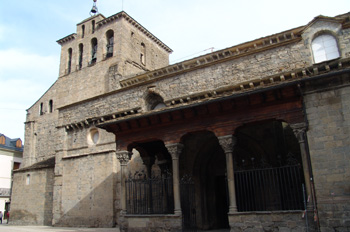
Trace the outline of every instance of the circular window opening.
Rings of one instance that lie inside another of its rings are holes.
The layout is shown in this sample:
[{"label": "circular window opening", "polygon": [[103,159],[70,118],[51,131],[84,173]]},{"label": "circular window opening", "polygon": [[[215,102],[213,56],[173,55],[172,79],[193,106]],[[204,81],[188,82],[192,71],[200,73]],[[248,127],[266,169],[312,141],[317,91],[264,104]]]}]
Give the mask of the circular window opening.
[{"label": "circular window opening", "polygon": [[90,131],[88,137],[88,143],[92,145],[97,144],[99,140],[99,133],[97,129],[93,129],[91,130]]},{"label": "circular window opening", "polygon": [[92,140],[95,145],[97,143],[99,138],[99,134],[98,131],[95,131],[92,136]]}]

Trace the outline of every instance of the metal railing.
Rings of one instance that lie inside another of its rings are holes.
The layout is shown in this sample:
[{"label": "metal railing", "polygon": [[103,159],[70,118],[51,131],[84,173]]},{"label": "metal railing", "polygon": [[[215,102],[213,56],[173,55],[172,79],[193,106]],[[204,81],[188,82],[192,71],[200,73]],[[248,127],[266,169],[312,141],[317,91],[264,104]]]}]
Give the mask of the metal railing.
[{"label": "metal railing", "polygon": [[144,177],[140,178],[133,176],[135,177],[130,178],[125,181],[126,185],[126,194],[127,210],[127,214],[173,214],[174,212],[173,182],[172,176],[165,176],[149,178]]},{"label": "metal railing", "polygon": [[288,166],[272,168],[247,170],[235,172],[235,182],[236,194],[237,208],[239,212],[256,211],[267,211],[290,210],[300,210],[304,209],[303,202],[303,196],[302,185],[304,182],[302,172],[300,165],[295,165],[291,166]]}]

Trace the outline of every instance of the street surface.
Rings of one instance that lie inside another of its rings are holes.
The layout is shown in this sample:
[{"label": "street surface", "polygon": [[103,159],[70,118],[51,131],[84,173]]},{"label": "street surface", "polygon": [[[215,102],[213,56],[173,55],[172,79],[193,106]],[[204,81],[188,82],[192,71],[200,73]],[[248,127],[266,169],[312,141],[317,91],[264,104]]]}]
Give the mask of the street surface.
[{"label": "street surface", "polygon": [[83,228],[59,227],[39,226],[16,226],[5,224],[0,224],[0,232],[119,232],[119,228]]}]

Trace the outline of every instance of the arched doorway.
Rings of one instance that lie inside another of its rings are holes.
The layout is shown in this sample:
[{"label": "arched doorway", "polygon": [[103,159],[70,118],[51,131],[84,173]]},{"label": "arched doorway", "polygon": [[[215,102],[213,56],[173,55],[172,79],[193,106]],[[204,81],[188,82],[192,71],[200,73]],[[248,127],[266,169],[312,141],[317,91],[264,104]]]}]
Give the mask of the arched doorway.
[{"label": "arched doorway", "polygon": [[[195,211],[195,224],[198,229],[205,230],[229,228],[227,212],[228,214],[228,195],[226,175],[226,160],[225,155],[216,137],[212,132],[204,131],[203,132],[191,133],[183,137],[182,142],[184,145],[184,150],[180,157],[180,177],[191,176],[194,186],[194,209],[190,209]],[[182,210],[187,210],[187,204],[182,195]]]}]

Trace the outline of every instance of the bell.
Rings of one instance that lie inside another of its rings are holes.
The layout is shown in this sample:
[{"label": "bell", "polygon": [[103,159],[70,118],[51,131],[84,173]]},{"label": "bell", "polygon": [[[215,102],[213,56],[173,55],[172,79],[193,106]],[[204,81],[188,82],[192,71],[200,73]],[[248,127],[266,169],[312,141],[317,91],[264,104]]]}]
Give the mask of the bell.
[{"label": "bell", "polygon": [[98,11],[97,7],[95,6],[93,6],[91,10],[91,13],[96,14]]}]

